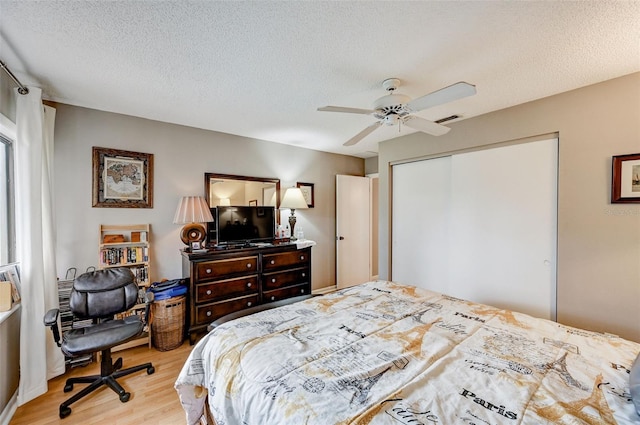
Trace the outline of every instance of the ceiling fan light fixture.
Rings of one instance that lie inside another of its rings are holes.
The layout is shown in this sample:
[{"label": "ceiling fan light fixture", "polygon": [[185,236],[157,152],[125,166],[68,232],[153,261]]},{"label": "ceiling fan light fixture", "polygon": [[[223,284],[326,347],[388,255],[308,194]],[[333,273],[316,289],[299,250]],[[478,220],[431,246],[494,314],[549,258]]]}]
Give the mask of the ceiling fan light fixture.
[{"label": "ceiling fan light fixture", "polygon": [[400,118],[398,115],[394,114],[390,114],[385,116],[382,120],[385,125],[390,126],[396,125],[397,123],[401,122]]}]

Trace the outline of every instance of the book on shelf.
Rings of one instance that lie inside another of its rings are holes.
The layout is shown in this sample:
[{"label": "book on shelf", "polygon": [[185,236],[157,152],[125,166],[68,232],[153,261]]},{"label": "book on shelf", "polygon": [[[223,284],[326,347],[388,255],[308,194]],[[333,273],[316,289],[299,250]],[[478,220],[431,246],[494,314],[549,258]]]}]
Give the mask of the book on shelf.
[{"label": "book on shelf", "polygon": [[0,281],[5,282],[9,282],[11,289],[11,298],[13,303],[17,303],[21,300],[20,289],[20,280],[18,267],[19,266],[15,263],[3,266],[0,266]]},{"label": "book on shelf", "polygon": [[148,251],[148,247],[139,246],[137,247],[127,247],[107,248],[101,249],[101,264],[106,265],[133,264],[145,262],[149,260]]},{"label": "book on shelf", "polygon": [[131,232],[130,241],[133,242],[147,242],[147,232],[145,231],[133,231]]},{"label": "book on shelf", "polygon": [[12,289],[10,281],[0,281],[0,312],[9,311],[12,307]]}]

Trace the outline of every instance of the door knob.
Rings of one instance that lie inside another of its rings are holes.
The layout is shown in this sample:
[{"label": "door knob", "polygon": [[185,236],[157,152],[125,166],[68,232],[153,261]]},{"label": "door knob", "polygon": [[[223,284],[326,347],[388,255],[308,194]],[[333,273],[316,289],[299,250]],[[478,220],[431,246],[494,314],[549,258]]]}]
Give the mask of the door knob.
[{"label": "door knob", "polygon": [[344,237],[340,236],[338,236],[337,235],[336,240],[344,240]]}]

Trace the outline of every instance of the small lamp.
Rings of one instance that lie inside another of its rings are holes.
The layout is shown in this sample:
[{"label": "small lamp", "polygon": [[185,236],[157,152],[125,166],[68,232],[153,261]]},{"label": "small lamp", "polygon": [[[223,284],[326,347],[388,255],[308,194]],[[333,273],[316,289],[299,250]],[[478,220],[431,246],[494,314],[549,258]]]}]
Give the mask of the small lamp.
[{"label": "small lamp", "polygon": [[230,200],[229,198],[221,198],[219,201],[219,205],[222,206],[229,206],[231,205]]},{"label": "small lamp", "polygon": [[292,235],[295,235],[294,230],[296,222],[295,209],[304,209],[308,208],[308,205],[301,190],[295,187],[287,188],[279,208],[288,208],[291,210],[291,214],[289,217],[289,221],[291,233],[291,239],[293,240],[297,239]]},{"label": "small lamp", "polygon": [[209,222],[213,222],[214,220],[209,207],[205,199],[199,196],[183,196],[176,210],[173,222],[175,224],[187,224],[182,228],[181,235],[181,239],[187,246],[191,247],[193,243],[201,244],[204,240],[206,236],[206,231],[204,226],[199,223]]}]

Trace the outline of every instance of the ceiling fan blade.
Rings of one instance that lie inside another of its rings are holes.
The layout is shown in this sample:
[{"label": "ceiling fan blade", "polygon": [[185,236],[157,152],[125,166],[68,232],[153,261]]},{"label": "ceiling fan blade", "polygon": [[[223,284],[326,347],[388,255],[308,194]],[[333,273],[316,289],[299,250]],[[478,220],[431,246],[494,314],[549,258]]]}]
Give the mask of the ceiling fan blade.
[{"label": "ceiling fan blade", "polygon": [[350,146],[354,145],[364,138],[365,137],[370,134],[383,124],[381,123],[383,122],[377,121],[375,123],[367,127],[356,135],[343,144],[345,146]]},{"label": "ceiling fan blade", "polygon": [[412,100],[407,103],[407,108],[414,112],[420,111],[428,108],[470,96],[475,94],[476,90],[475,86],[464,82],[459,82],[431,93]]},{"label": "ceiling fan blade", "polygon": [[359,114],[363,114],[367,115],[375,113],[377,111],[373,110],[356,108],[343,107],[335,106],[324,106],[326,107],[321,107],[317,109],[318,111],[335,112],[352,113]]},{"label": "ceiling fan blade", "polygon": [[450,128],[428,120],[415,116],[409,115],[403,120],[405,125],[409,127],[432,135],[437,136],[443,135],[450,131]]}]

